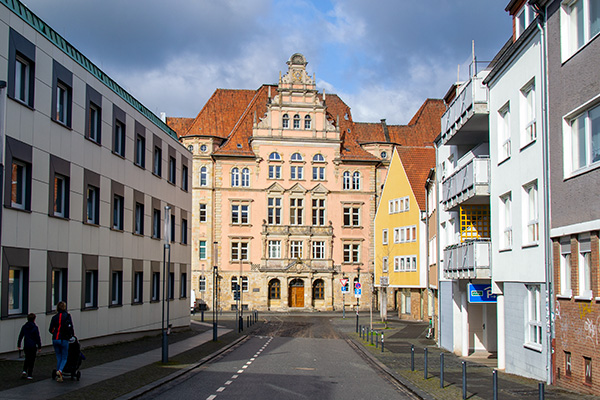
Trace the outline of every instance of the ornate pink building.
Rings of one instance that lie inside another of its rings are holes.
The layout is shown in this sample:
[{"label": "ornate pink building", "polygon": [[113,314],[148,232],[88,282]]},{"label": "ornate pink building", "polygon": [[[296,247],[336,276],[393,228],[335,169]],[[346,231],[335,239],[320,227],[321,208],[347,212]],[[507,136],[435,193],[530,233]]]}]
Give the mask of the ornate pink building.
[{"label": "ornate pink building", "polygon": [[[439,131],[439,119],[444,108],[440,101],[428,99],[409,126],[387,126],[384,119],[380,124],[353,123],[350,108],[337,96],[317,92],[315,78],[307,74],[305,56],[295,53],[289,60],[287,73],[280,77],[277,85],[263,85],[257,91],[217,89],[195,119],[168,118],[167,123],[179,132],[180,140],[193,152],[192,283],[198,302],[212,307],[213,289],[217,288],[218,309],[229,310],[237,308],[233,290],[239,282],[242,287],[241,301],[244,308],[264,310],[312,309],[317,310],[340,310],[344,305],[356,304],[352,282],[359,279],[362,285],[361,309],[371,305],[373,262],[373,222],[377,202],[393,146],[431,143]],[[340,278],[349,278],[351,291],[342,295]],[[218,267],[218,283],[213,282],[214,265]]]}]

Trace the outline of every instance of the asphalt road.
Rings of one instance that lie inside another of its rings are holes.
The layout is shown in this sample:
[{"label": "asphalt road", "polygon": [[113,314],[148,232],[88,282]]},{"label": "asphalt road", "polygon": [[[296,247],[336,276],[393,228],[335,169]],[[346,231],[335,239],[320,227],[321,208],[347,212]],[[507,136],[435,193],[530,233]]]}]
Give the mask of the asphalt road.
[{"label": "asphalt road", "polygon": [[247,340],[223,355],[217,360],[200,368],[144,397],[155,399],[342,399],[400,399],[407,398],[385,379],[351,348],[349,344],[336,333],[326,318],[309,316],[293,317],[274,316]]}]

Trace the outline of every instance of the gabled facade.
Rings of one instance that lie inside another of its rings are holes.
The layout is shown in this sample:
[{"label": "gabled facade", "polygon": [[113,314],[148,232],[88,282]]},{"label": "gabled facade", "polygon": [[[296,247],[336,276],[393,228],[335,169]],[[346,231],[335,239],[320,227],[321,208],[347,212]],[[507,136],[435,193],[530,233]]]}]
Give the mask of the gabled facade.
[{"label": "gabled facade", "polygon": [[[191,154],[177,139],[176,133],[116,83],[66,40],[17,0],[0,2],[0,82],[0,143],[4,167],[1,220],[0,329],[0,353],[14,351],[19,331],[29,313],[35,313],[44,345],[52,345],[47,327],[59,301],[65,301],[74,321],[75,332],[80,340],[128,332],[153,331],[161,328],[161,302],[164,298],[163,283],[169,282],[170,323],[175,327],[189,325],[190,248],[188,244],[191,215]],[[163,229],[167,205],[172,218],[169,271],[163,264]]]},{"label": "gabled facade", "polygon": [[[244,308],[279,310],[299,309],[314,310],[341,310],[344,304],[356,304],[354,296],[342,296],[340,279],[359,280],[363,286],[360,307],[370,304],[373,287],[373,218],[393,146],[414,141],[432,141],[435,135],[424,128],[421,136],[413,134],[414,126],[424,126],[441,115],[441,101],[427,100],[410,126],[401,129],[392,125],[353,122],[350,108],[336,95],[316,91],[315,79],[306,72],[307,62],[302,54],[294,54],[288,62],[288,71],[280,77],[277,85],[264,85],[255,91],[217,89],[195,119],[167,118],[167,123],[185,130],[179,133],[180,139],[194,154],[193,181],[194,208],[201,211],[193,216],[192,286],[198,300],[212,307],[213,289],[217,290],[218,308],[228,310],[238,308],[232,289],[241,279],[242,285],[241,302]],[[213,282],[213,268],[218,265],[219,281]]]},{"label": "gabled facade", "polygon": [[396,147],[393,152],[382,194],[375,218],[375,287],[379,290],[380,310],[383,318],[387,318],[388,301],[392,300],[399,317],[420,320],[424,319],[427,314],[428,294],[427,289],[427,247],[426,228],[424,216],[426,209],[425,183],[428,172],[435,164],[435,149],[431,147]]}]

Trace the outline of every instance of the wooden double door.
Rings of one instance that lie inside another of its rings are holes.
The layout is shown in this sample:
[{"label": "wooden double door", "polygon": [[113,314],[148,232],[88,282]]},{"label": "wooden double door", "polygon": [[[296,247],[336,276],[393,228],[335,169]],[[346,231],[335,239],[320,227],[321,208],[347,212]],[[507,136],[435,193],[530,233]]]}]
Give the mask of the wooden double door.
[{"label": "wooden double door", "polygon": [[289,289],[289,307],[304,307],[304,284],[302,280],[298,279],[294,279],[290,284]]}]

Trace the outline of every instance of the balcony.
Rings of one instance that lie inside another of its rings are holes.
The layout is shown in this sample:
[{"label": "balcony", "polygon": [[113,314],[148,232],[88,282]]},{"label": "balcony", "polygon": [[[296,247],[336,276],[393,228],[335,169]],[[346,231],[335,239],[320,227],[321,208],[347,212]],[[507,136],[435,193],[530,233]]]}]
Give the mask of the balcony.
[{"label": "balcony", "polygon": [[483,71],[471,79],[457,95],[441,118],[441,141],[442,145],[448,145],[475,144],[484,141],[488,141],[488,122],[489,118],[488,97],[488,91],[486,86],[482,82],[488,72]]},{"label": "balcony", "polygon": [[286,236],[290,235],[309,236],[333,236],[333,226],[317,226],[295,225],[269,225],[263,224],[263,228],[262,233],[263,236],[274,235],[279,235]]},{"label": "balcony", "polygon": [[477,239],[446,247],[444,250],[444,277],[447,279],[488,279],[491,277],[490,260],[490,243],[489,239]]},{"label": "balcony", "polygon": [[452,211],[462,204],[485,204],[489,203],[490,189],[490,161],[489,157],[475,157],[465,165],[442,182],[442,201],[445,211]]}]

